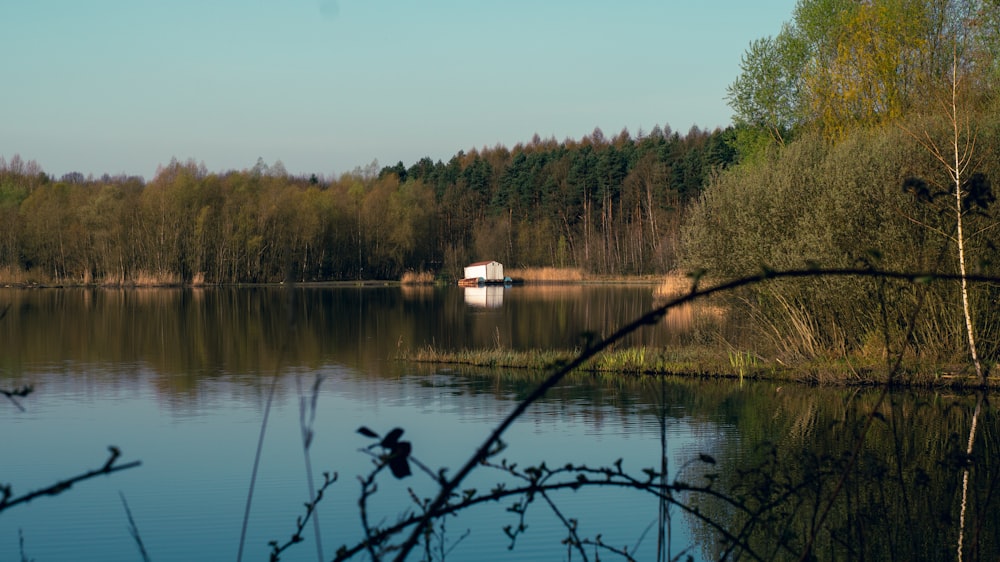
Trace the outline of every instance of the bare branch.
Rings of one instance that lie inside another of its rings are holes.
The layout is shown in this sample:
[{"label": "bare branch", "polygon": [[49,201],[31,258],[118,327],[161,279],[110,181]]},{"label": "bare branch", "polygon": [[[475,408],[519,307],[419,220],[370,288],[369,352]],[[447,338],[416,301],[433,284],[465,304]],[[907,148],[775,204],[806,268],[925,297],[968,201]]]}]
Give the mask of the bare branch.
[{"label": "bare branch", "polygon": [[289,539],[284,543],[280,544],[275,540],[268,542],[272,549],[269,560],[272,562],[277,562],[280,558],[281,553],[297,543],[304,541],[303,532],[308,522],[313,516],[317,506],[322,499],[326,490],[337,480],[338,476],[335,472],[332,476],[329,472],[323,472],[324,482],[315,493],[313,499],[305,504],[306,511],[304,516],[297,518],[296,524],[296,528]]},{"label": "bare branch", "polygon": [[31,492],[22,496],[12,498],[12,493],[9,485],[3,486],[0,490],[3,494],[0,498],[0,512],[20,504],[29,502],[41,496],[55,496],[64,492],[77,483],[102,475],[106,475],[136,467],[141,465],[141,461],[134,461],[119,465],[114,464],[120,455],[120,450],[116,447],[110,445],[109,449],[111,453],[109,458],[102,467],[58,482],[45,488]]}]

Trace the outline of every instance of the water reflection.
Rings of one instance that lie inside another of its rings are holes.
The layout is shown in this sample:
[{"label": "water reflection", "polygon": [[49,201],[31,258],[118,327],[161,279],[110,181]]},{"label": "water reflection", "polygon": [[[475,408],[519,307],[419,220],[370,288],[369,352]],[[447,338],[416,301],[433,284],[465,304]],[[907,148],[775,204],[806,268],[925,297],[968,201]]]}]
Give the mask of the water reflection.
[{"label": "water reflection", "polygon": [[501,285],[485,285],[476,287],[464,287],[464,298],[466,305],[474,307],[487,308],[497,308],[502,306],[504,297],[505,287]]},{"label": "water reflection", "polygon": [[[232,559],[265,394],[240,375],[196,377],[197,392],[163,395],[159,376],[147,371],[67,364],[61,372],[36,373],[37,392],[25,402],[27,413],[0,407],[0,421],[6,429],[3,479],[24,492],[104,461],[107,444],[119,446],[129,459],[142,459],[142,468],[84,484],[57,498],[44,498],[0,517],[0,551],[6,557],[18,554],[17,529],[24,529],[27,555],[40,560],[82,559],[133,560],[136,552],[127,535],[118,490],[125,494],[153,559]],[[250,552],[263,557],[267,540],[283,538],[291,529],[305,493],[298,420],[298,387],[308,388],[316,373],[325,377],[318,403],[312,461],[317,470],[337,470],[343,481],[334,488],[321,514],[326,543],[334,546],[359,540],[356,476],[370,470],[369,459],[356,451],[368,443],[354,432],[362,424],[383,430],[403,426],[418,458],[433,467],[457,467],[533,382],[515,377],[465,377],[450,373],[411,374],[388,380],[335,366],[319,366],[310,374],[286,374],[279,380],[250,527]],[[559,388],[511,430],[506,457],[518,463],[590,463],[598,467],[626,457],[635,467],[655,463],[657,423],[646,415],[641,396],[622,388],[594,386],[582,379]],[[509,554],[500,524],[511,522],[502,510],[477,510],[463,515],[457,536],[471,528],[475,532],[453,559],[466,559],[485,549],[507,559],[551,559],[560,555],[559,522],[541,510],[531,521],[533,531]],[[590,496],[567,498],[566,508],[578,513],[584,526],[630,542],[655,516],[655,505],[643,507],[642,499],[598,492]],[[372,510],[388,521],[411,506],[406,486],[421,494],[433,492],[426,479],[413,478],[405,482],[385,481]],[[670,429],[676,443],[693,447],[691,424],[678,416]],[[484,471],[470,480],[469,485],[487,490],[497,476]],[[312,558],[312,547],[292,551],[286,560]]]},{"label": "water reflection", "polygon": [[[0,291],[0,301],[14,304],[0,326],[0,386],[36,385],[22,412],[0,402],[0,423],[5,429],[1,480],[22,493],[103,463],[111,443],[144,463],[141,469],[77,486],[58,498],[44,498],[0,515],[0,559],[19,558],[18,529],[24,529],[28,558],[126,560],[136,558],[117,492],[125,493],[153,560],[230,559],[234,554],[260,422],[272,380],[277,384],[249,533],[251,558],[264,557],[266,542],[289,534],[306,495],[298,391],[323,376],[311,453],[314,469],[340,472],[341,479],[320,511],[325,544],[331,549],[359,540],[356,477],[372,467],[358,449],[369,443],[354,431],[363,424],[381,431],[403,426],[420,460],[434,468],[459,466],[496,423],[540,382],[532,373],[435,370],[392,360],[399,342],[430,341],[443,346],[484,345],[501,338],[506,345],[528,346],[533,338],[554,346],[570,343],[581,326],[602,331],[650,306],[648,291],[566,287],[508,291],[500,308],[470,308],[459,289],[422,288],[396,288],[101,291]],[[695,487],[675,497],[698,511],[698,516],[672,510],[673,555],[688,545],[696,559],[749,556],[798,560],[813,535],[818,559],[951,559],[956,541],[961,475],[970,467],[971,489],[966,551],[986,560],[1000,556],[1000,516],[994,492],[1000,476],[997,412],[986,402],[971,457],[964,453],[975,397],[929,392],[895,392],[881,402],[879,389],[831,389],[704,380],[604,379],[581,374],[571,376],[531,409],[507,435],[507,458],[520,464],[612,466],[621,457],[625,469],[642,477],[644,468],[657,468],[666,449],[669,474]],[[517,522],[501,503],[448,520],[455,538],[472,529],[450,558],[470,559],[489,551],[497,560],[563,559],[565,530],[549,509],[533,509],[527,533],[511,553],[501,526]],[[639,559],[654,557],[658,504],[649,495],[591,490],[558,496],[560,507],[580,520],[581,533],[621,546],[639,544]],[[402,482],[386,481],[374,506],[379,521],[413,508],[407,487],[430,495],[433,485],[415,478]],[[690,337],[705,311],[689,310],[689,321],[662,324],[636,337],[661,346]],[[478,470],[466,485],[485,490],[496,484],[496,473]],[[314,559],[312,546],[303,546],[283,559]],[[727,543],[718,526],[740,539]]]},{"label": "water reflection", "polygon": [[[572,349],[582,344],[582,333],[604,335],[644,314],[654,305],[651,287],[524,286],[505,291],[500,287],[487,287],[474,301],[487,307],[470,306],[461,287],[361,287],[205,289],[81,289],[24,291],[0,289],[0,302],[13,305],[0,327],[0,366],[9,374],[16,374],[26,366],[67,361],[142,364],[169,376],[233,373],[270,373],[278,366],[308,368],[320,361],[329,361],[381,373],[400,347],[415,348],[427,345],[448,349],[501,345],[516,349],[549,348]],[[625,344],[654,346],[680,345],[706,338],[705,332],[719,325],[719,318],[688,307],[629,337]]]}]

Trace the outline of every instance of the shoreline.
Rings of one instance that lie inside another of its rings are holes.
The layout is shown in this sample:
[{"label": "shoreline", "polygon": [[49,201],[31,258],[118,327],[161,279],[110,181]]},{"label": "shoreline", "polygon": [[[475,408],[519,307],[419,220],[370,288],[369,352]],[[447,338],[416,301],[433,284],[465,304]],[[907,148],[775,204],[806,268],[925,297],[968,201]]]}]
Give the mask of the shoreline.
[{"label": "shoreline", "polygon": [[[1000,389],[1000,381],[991,376],[985,388],[972,369],[965,373],[954,365],[940,364],[924,365],[902,364],[897,372],[888,380],[886,367],[860,366],[842,363],[814,361],[793,365],[761,360],[752,365],[744,365],[731,354],[728,358],[702,353],[696,356],[678,352],[645,348],[624,348],[598,354],[573,371],[579,374],[607,376],[633,379],[668,376],[703,379],[727,379],[737,381],[765,381],[819,386],[862,387],[880,387],[887,384],[895,388],[943,389],[969,391],[995,391]],[[395,359],[406,362],[491,369],[513,369],[541,375],[575,359],[579,352],[571,350],[547,350],[471,349],[455,351],[439,351],[429,347],[416,350],[402,350]]]},{"label": "shoreline", "polygon": [[[195,274],[191,280],[185,281],[180,274],[166,273],[154,274],[140,271],[128,276],[93,278],[52,280],[45,276],[37,277],[24,271],[14,271],[0,268],[0,288],[23,289],[64,288],[175,288],[289,286],[317,287],[332,286],[446,286],[458,284],[458,277],[441,276],[428,272],[408,272],[398,279],[341,279],[298,281],[225,282],[206,282],[203,274]],[[683,292],[691,286],[691,280],[686,274],[676,271],[657,274],[632,274],[618,275],[589,273],[577,268],[538,267],[534,268],[510,268],[509,277],[517,280],[517,284],[534,285],[581,285],[596,284],[645,285],[676,288],[677,292]]]},{"label": "shoreline", "polygon": [[[428,282],[408,282],[397,280],[366,279],[362,280],[297,281],[289,282],[255,282],[221,283],[65,283],[17,282],[0,283],[0,288],[29,290],[36,289],[150,289],[155,288],[172,289],[282,287],[375,287],[394,286],[417,287],[449,287],[458,284],[438,281]],[[658,286],[663,283],[664,276],[624,276],[620,277],[602,276],[578,280],[516,280],[515,285],[545,286],[623,285]]]}]

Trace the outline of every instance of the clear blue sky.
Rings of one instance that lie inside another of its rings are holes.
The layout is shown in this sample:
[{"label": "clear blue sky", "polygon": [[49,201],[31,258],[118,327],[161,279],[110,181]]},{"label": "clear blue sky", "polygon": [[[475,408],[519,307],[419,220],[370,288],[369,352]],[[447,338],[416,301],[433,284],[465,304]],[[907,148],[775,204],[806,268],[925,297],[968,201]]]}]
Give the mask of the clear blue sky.
[{"label": "clear blue sky", "polygon": [[795,0],[615,0],[510,0],[503,2],[452,0],[21,0],[4,5],[0,54],[0,155],[35,160],[49,173],[140,174],[151,180],[157,167],[173,158],[203,161],[210,171],[250,168],[260,156],[269,164],[280,158],[290,173],[337,175],[370,163],[411,165],[423,156],[446,161],[459,150],[529,141],[534,136],[578,139],[598,127],[609,137],[627,127],[632,134],[666,124],[683,133],[693,125],[709,129],[730,124],[731,112],[724,100],[726,86],[737,76],[741,55],[752,39],[776,34],[792,12]]}]

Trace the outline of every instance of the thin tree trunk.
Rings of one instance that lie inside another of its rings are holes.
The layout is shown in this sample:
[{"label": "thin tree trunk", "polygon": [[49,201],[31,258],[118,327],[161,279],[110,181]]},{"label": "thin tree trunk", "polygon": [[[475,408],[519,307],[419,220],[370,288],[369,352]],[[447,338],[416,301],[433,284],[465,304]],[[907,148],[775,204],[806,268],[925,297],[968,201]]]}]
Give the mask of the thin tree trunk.
[{"label": "thin tree trunk", "polygon": [[968,164],[969,154],[961,150],[960,139],[961,126],[959,121],[957,107],[958,84],[957,67],[957,54],[953,59],[952,93],[951,104],[951,117],[953,129],[953,142],[954,166],[951,174],[955,184],[957,229],[957,242],[964,316],[970,352],[979,379],[986,385],[986,377],[978,356],[975,337],[971,315],[968,292],[968,284],[966,279],[965,244],[963,226],[962,191],[962,173]]},{"label": "thin tree trunk", "polygon": [[[912,135],[948,170],[949,178],[954,183],[956,223],[956,242],[961,283],[962,307],[970,355],[975,367],[977,376],[985,386],[988,374],[983,368],[978,355],[969,299],[965,253],[966,247],[963,216],[963,178],[966,168],[971,165],[976,141],[975,133],[966,132],[967,125],[960,120],[958,109],[958,60],[957,51],[953,56],[953,65],[951,81],[951,98],[947,116],[952,129],[952,137],[949,148],[952,153],[950,157],[932,139],[925,130],[923,137]],[[963,131],[968,136],[962,141]]]}]

